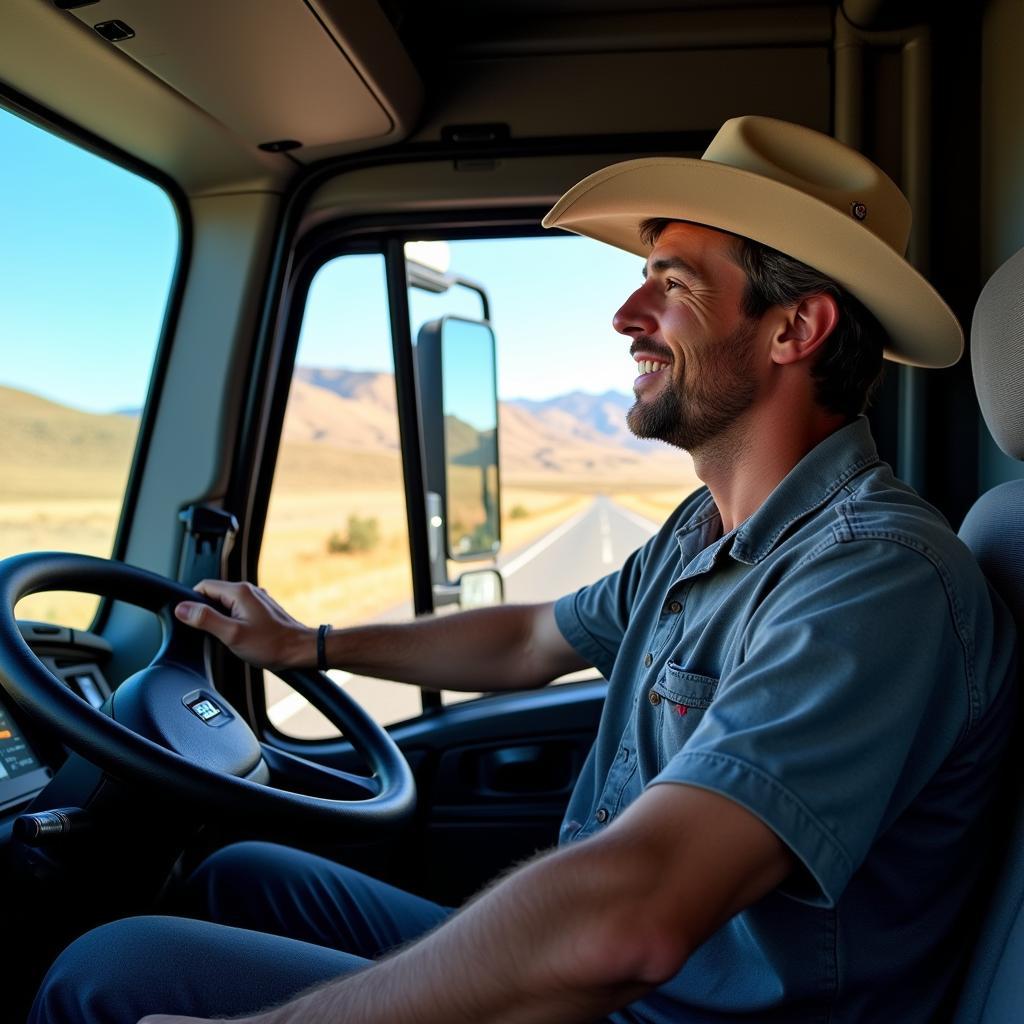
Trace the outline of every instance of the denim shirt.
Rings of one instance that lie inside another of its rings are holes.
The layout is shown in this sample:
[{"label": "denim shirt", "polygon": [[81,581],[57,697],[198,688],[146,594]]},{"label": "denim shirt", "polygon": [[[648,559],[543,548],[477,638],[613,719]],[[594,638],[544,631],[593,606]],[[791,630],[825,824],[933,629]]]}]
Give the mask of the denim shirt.
[{"label": "denim shirt", "polygon": [[568,807],[560,841],[577,841],[607,828],[649,785],[683,783],[723,794],[758,816],[788,845],[800,867],[785,884],[733,918],[701,946],[672,980],[611,1019],[618,1021],[901,1021],[931,1021],[962,953],[956,936],[983,857],[985,818],[1012,718],[1015,636],[1009,613],[989,589],[973,558],[938,512],[897,479],[879,458],[863,417],[831,435],[802,459],[747,521],[725,536],[717,509],[706,488],[691,496],[621,570],[557,602],[556,619],[565,638],[610,682],[600,728]]}]

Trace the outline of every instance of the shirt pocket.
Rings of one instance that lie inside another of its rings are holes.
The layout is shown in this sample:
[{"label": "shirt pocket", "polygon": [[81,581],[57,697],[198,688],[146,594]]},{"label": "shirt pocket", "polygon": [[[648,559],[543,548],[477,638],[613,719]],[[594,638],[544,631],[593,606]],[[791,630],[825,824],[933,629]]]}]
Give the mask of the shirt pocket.
[{"label": "shirt pocket", "polygon": [[679,752],[696,729],[715,697],[719,684],[717,678],[687,671],[670,661],[663,672],[653,685],[649,698],[659,719],[656,731],[658,742],[658,763],[660,771]]}]

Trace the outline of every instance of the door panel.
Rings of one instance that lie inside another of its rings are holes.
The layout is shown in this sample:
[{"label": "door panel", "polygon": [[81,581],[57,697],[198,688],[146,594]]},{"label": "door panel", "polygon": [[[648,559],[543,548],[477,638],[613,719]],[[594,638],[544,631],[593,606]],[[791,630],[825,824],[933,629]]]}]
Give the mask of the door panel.
[{"label": "door panel", "polygon": [[[339,859],[443,903],[456,906],[508,867],[554,845],[567,801],[594,739],[608,685],[598,678],[521,693],[499,695],[449,706],[393,727],[389,731],[410,761],[418,782],[419,805],[412,833],[356,849],[343,847],[331,851]],[[286,749],[353,772],[363,770],[352,748],[342,741],[302,745],[280,735],[273,741]]]}]

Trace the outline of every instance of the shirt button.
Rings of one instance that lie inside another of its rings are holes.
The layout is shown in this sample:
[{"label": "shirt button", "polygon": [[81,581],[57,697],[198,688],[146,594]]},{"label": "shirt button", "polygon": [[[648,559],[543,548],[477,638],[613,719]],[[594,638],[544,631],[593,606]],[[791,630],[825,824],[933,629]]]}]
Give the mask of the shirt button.
[{"label": "shirt button", "polygon": [[682,609],[682,604],[678,601],[674,600],[669,603],[668,608],[669,611],[674,614],[678,614]]},{"label": "shirt button", "polygon": [[661,697],[659,693],[653,690],[650,690],[648,696],[649,702],[655,706],[659,705],[661,701]]},{"label": "shirt button", "polygon": [[644,663],[645,667],[650,667],[653,662],[653,656],[651,653],[647,653],[644,659]]},{"label": "shirt button", "polygon": [[602,824],[606,822],[609,816],[608,812],[605,808],[600,808],[596,813],[595,817],[598,822]]},{"label": "shirt button", "polygon": [[621,756],[623,761],[628,761],[629,755],[629,749],[624,747],[621,752]]}]

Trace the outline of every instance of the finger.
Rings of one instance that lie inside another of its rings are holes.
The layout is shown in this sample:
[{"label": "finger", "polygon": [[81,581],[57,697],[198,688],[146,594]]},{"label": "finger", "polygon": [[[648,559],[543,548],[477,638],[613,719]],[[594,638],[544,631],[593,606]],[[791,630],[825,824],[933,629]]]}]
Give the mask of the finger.
[{"label": "finger", "polygon": [[210,606],[193,602],[180,602],[174,609],[175,616],[181,621],[192,627],[209,633],[227,644],[229,635],[233,635],[235,631],[235,622],[231,618],[216,611]]},{"label": "finger", "polygon": [[194,589],[201,594],[218,601],[233,610],[244,587],[242,583],[210,579],[204,579],[195,585]]}]

